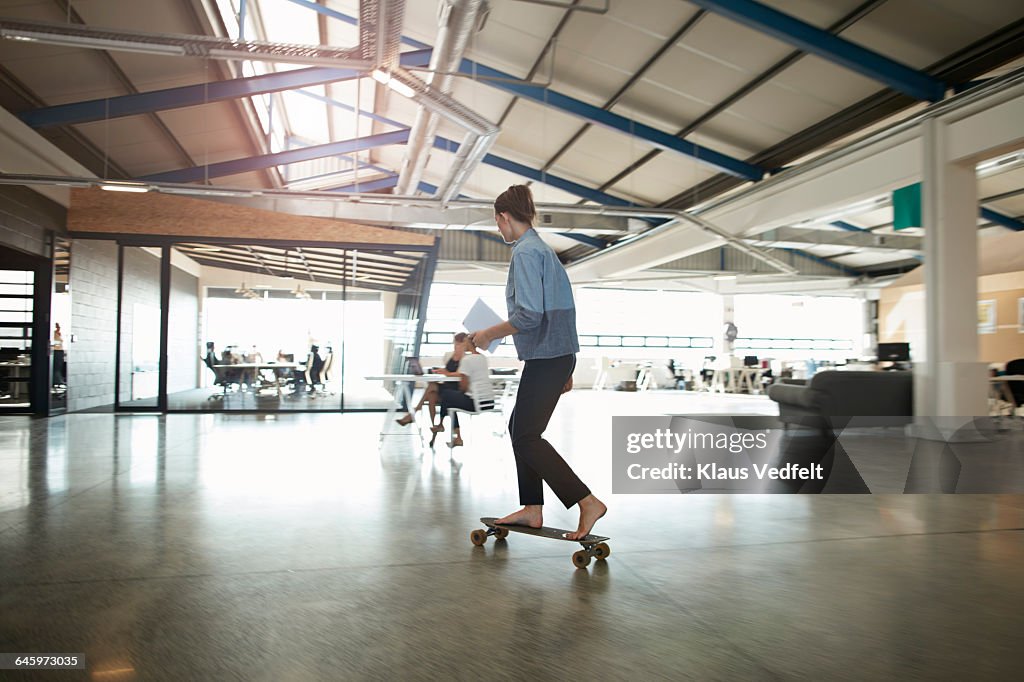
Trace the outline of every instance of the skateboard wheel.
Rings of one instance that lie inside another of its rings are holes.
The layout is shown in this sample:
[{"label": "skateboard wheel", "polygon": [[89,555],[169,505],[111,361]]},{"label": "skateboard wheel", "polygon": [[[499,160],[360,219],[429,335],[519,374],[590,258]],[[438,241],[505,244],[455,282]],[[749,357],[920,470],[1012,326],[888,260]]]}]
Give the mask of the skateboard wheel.
[{"label": "skateboard wheel", "polygon": [[497,531],[495,535],[496,540],[503,540],[509,535],[509,531],[503,528],[499,528],[495,530]]},{"label": "skateboard wheel", "polygon": [[597,545],[594,549],[594,556],[599,560],[606,560],[611,553],[610,547],[606,543],[602,542]]},{"label": "skateboard wheel", "polygon": [[471,531],[470,537],[472,544],[476,546],[481,546],[485,544],[487,536],[485,531],[478,529]]},{"label": "skateboard wheel", "polygon": [[590,563],[591,559],[585,550],[579,550],[573,554],[572,561],[575,566],[580,569],[586,568]]}]

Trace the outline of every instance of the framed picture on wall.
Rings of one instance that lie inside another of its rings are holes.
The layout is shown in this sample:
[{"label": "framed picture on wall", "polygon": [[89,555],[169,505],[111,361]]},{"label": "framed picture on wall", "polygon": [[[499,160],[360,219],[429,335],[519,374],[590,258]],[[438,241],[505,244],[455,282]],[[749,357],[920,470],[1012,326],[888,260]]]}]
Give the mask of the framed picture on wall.
[{"label": "framed picture on wall", "polygon": [[982,300],[978,301],[978,334],[992,334],[996,333],[997,324],[996,305],[996,300]]}]

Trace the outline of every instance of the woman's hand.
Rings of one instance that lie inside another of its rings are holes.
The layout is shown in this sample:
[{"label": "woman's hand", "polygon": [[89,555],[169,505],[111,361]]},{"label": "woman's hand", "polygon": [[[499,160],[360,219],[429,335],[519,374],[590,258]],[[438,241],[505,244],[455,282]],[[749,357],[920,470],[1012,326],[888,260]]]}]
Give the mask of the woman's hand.
[{"label": "woman's hand", "polygon": [[469,338],[476,348],[482,350],[486,349],[490,344],[492,340],[488,335],[487,330],[481,330],[470,333]]}]

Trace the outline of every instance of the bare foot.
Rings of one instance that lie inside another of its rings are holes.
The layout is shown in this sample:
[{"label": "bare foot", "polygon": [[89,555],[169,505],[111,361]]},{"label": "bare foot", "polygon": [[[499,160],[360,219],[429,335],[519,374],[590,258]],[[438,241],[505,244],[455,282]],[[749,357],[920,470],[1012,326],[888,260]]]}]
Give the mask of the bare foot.
[{"label": "bare foot", "polygon": [[396,423],[402,426],[406,426],[413,422],[413,417],[411,414],[407,414],[400,419],[396,419]]},{"label": "bare foot", "polygon": [[539,528],[543,526],[542,505],[527,505],[518,511],[496,520],[495,524],[512,525],[518,525],[527,526],[533,528]]},{"label": "bare foot", "polygon": [[603,503],[591,494],[586,497],[578,503],[580,510],[580,520],[577,530],[573,533],[566,534],[566,538],[572,540],[577,540],[582,539],[589,535],[595,524],[598,520],[606,514],[608,508]]},{"label": "bare foot", "polygon": [[464,444],[463,440],[459,437],[454,437],[448,444],[450,448],[459,447],[463,446]]}]

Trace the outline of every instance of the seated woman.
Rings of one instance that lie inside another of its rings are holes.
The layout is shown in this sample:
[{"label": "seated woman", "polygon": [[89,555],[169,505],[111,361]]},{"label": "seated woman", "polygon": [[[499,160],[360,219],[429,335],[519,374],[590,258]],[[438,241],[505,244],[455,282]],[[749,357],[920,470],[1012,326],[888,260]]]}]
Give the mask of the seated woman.
[{"label": "seated woman", "polygon": [[[489,409],[493,408],[494,400],[494,389],[491,381],[487,358],[476,351],[475,343],[467,337],[464,343],[464,354],[458,368],[460,377],[459,388],[442,392],[440,398],[440,423],[432,428],[435,439],[437,433],[445,431],[443,421],[449,409],[454,408],[471,411]],[[457,414],[452,414],[453,439],[448,443],[450,447],[463,446]]]},{"label": "seated woman", "polygon": [[[448,390],[458,390],[456,382],[431,382],[427,384],[423,395],[412,411],[396,421],[399,425],[405,426],[411,423],[414,419],[413,415],[419,411],[426,404],[429,410],[431,423],[433,427],[436,416],[436,406],[439,401],[442,392]],[[457,376],[459,364],[463,357],[468,337],[467,333],[457,333],[453,338],[453,350],[446,353],[443,359],[445,367],[433,369],[431,373],[441,374],[447,376]]]}]

